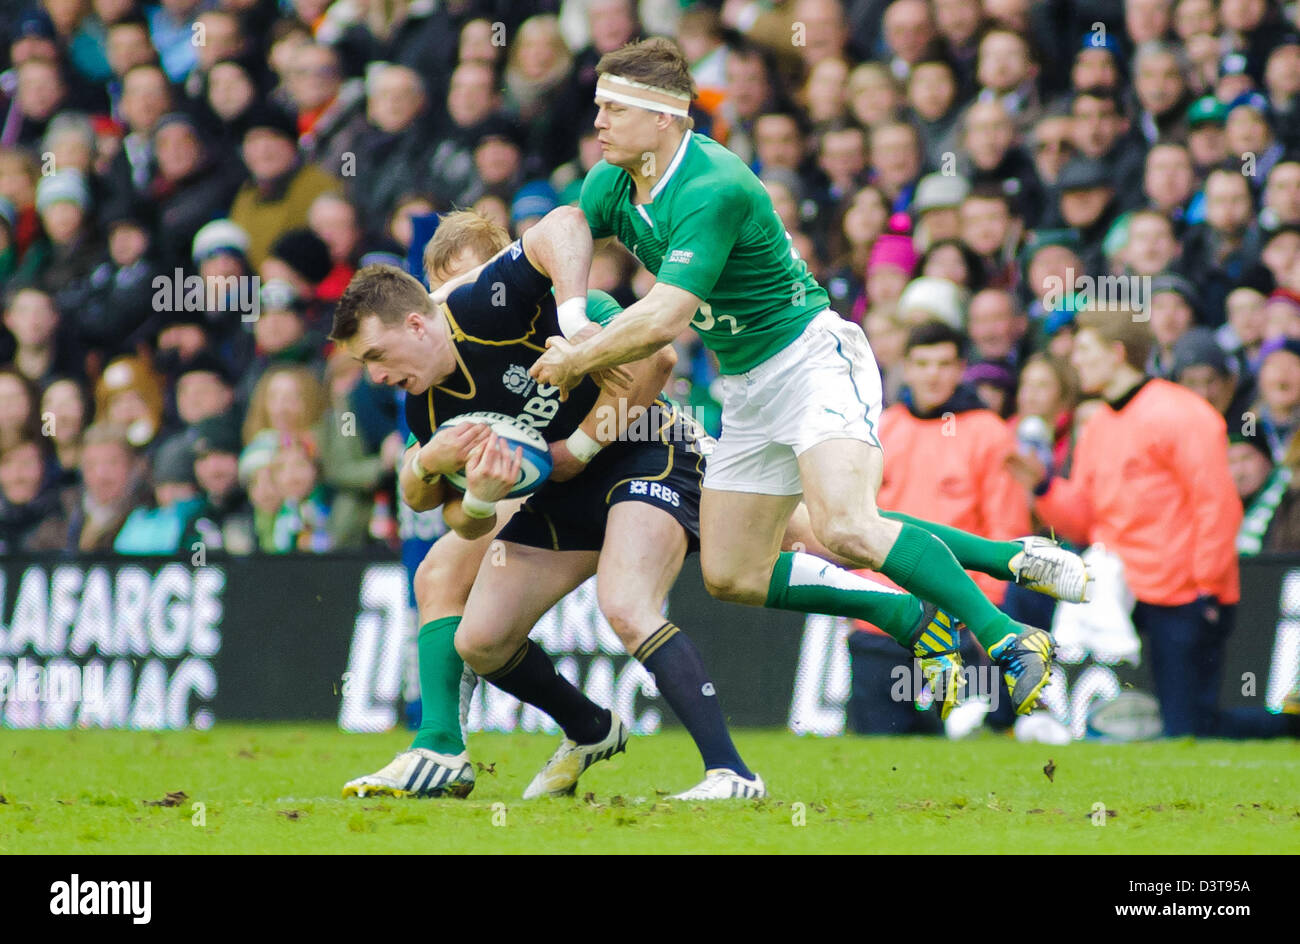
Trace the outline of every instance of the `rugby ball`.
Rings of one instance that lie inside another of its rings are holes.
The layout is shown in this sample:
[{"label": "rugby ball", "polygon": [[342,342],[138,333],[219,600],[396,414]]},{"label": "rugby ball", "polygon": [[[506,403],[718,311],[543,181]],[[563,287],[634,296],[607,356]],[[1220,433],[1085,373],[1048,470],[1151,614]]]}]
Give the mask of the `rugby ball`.
[{"label": "rugby ball", "polygon": [[[487,423],[495,434],[509,443],[513,452],[516,447],[522,447],[522,458],[519,479],[509,493],[509,498],[527,495],[539,488],[549,477],[552,467],[548,444],[537,430],[507,415],[488,411],[478,411],[459,415],[440,424],[439,430],[451,428],[468,423]],[[451,484],[462,491],[467,489],[465,469],[444,476]]]}]

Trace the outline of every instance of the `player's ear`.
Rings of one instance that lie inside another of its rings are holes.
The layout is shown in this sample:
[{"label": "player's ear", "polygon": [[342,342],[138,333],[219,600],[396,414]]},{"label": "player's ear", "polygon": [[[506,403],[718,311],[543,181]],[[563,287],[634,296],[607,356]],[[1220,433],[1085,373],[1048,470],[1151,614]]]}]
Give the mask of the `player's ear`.
[{"label": "player's ear", "polygon": [[407,314],[404,320],[404,324],[407,330],[414,334],[418,338],[422,338],[426,332],[423,317],[419,312],[412,311]]}]

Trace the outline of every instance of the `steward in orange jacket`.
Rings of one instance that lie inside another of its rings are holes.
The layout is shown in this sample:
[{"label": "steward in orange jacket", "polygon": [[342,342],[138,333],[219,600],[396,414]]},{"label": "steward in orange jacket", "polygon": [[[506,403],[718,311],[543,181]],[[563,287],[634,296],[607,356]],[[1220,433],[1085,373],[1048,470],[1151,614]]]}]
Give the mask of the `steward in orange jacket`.
[{"label": "steward in orange jacket", "polygon": [[1081,313],[1071,358],[1085,393],[1100,395],[1109,403],[1088,421],[1078,441],[1069,479],[1051,478],[1036,457],[1015,453],[1007,459],[1008,469],[1035,495],[1038,514],[1065,537],[1080,542],[1102,542],[1123,560],[1126,580],[1138,601],[1132,617],[1144,640],[1144,659],[1151,667],[1166,736],[1269,737],[1292,733],[1291,719],[1259,709],[1218,709],[1225,646],[1233,627],[1240,593],[1235,541],[1243,511],[1229,472],[1225,421],[1211,405],[1193,392],[1143,373],[1154,340],[1140,311]]},{"label": "steward in orange jacket", "polygon": [[1143,378],[1133,388],[1097,412],[1084,427],[1077,444],[1070,479],[1053,478],[1036,502],[1037,513],[1066,539],[1084,544],[1100,542],[1123,559],[1127,584],[1139,601],[1164,606],[1176,606],[1211,596],[1223,604],[1237,603],[1241,597],[1235,541],[1243,513],[1228,466],[1226,425],[1223,418],[1205,399],[1181,386],[1161,379]]}]

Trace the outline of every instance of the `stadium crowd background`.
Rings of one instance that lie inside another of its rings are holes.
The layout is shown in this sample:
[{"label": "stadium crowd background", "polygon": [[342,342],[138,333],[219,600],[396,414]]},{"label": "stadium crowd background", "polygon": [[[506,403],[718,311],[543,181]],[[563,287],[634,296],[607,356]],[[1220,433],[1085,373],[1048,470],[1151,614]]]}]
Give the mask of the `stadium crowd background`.
[{"label": "stadium crowd background", "polygon": [[[844,317],[863,324],[886,381],[884,440],[892,455],[907,455],[908,422],[973,421],[959,441],[1037,450],[1059,476],[1068,474],[1077,432],[1103,401],[1082,395],[1069,358],[1089,276],[1141,291],[1153,342],[1145,371],[1189,386],[1225,417],[1232,476],[1247,513],[1238,545],[1246,552],[1300,549],[1300,151],[1300,11],[1269,0],[892,0],[804,0],[687,5],[673,0],[336,0],[48,0],[5,7],[0,109],[0,273],[4,302],[0,365],[0,552],[186,553],[196,539],[213,553],[325,552],[396,541],[392,470],[402,448],[394,393],[374,386],[325,340],[333,303],[361,264],[405,259],[415,216],[472,207],[518,233],[555,206],[576,201],[584,173],[599,159],[592,102],[598,57],[641,35],[670,35],[682,46],[699,87],[694,126],[729,146],[759,173],[798,250]],[[1028,530],[1033,499],[994,455],[967,454],[955,480],[934,463],[911,463],[885,484],[882,505],[921,495],[919,512],[1000,539]],[[670,391],[717,433],[714,359],[687,333]],[[654,281],[625,251],[598,252],[591,283],[630,304]]]}]

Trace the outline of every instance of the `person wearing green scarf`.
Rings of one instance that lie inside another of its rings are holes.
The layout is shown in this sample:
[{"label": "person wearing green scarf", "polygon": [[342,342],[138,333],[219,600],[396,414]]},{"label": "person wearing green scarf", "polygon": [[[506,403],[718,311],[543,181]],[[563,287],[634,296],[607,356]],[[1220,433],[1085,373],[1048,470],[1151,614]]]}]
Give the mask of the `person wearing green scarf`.
[{"label": "person wearing green scarf", "polygon": [[[1244,508],[1244,515],[1238,534],[1236,544],[1239,555],[1243,558],[1256,556],[1263,551],[1289,549],[1276,546],[1284,531],[1300,538],[1300,522],[1290,527],[1290,518],[1300,516],[1300,501],[1293,497],[1296,493],[1291,488],[1292,472],[1289,466],[1280,463],[1274,467],[1265,437],[1245,435],[1241,430],[1229,429],[1229,460],[1231,472]],[[1284,512],[1279,515],[1279,509],[1284,507]]]}]

